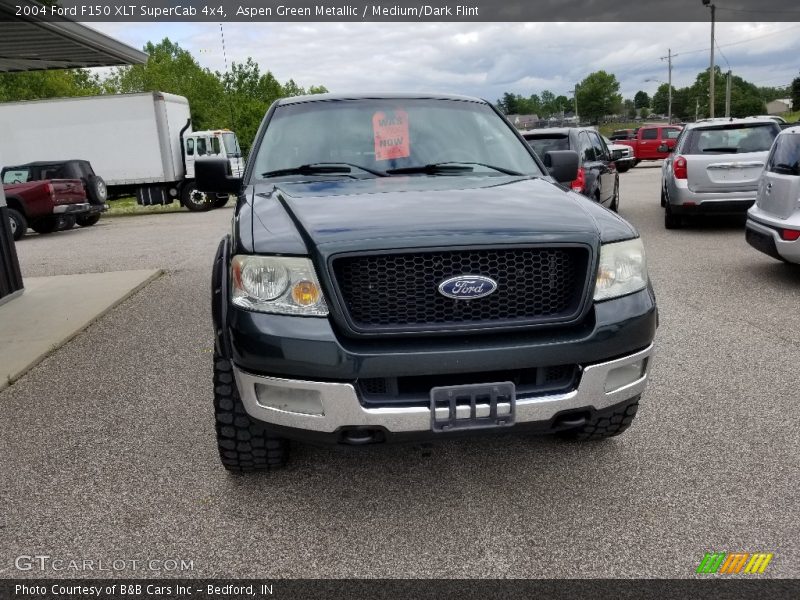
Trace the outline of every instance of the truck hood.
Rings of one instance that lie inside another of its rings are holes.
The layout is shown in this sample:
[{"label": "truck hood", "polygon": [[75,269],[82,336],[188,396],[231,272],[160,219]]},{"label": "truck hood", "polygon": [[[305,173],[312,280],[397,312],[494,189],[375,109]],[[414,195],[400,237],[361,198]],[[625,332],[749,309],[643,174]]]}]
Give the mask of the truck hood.
[{"label": "truck hood", "polygon": [[300,239],[308,246],[316,246],[328,254],[338,251],[427,246],[521,243],[566,241],[587,243],[594,246],[598,243],[633,237],[636,233],[625,221],[581,195],[569,192],[547,180],[514,177],[410,176],[358,180],[342,179],[306,182],[280,182],[255,189],[253,207],[253,250],[258,253],[291,252],[286,243],[295,248]]}]

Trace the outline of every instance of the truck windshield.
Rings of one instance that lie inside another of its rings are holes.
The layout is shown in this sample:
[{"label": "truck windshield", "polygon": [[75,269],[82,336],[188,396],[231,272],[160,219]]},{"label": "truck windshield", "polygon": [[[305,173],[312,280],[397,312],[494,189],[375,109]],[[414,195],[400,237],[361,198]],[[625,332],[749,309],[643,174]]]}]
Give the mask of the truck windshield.
[{"label": "truck windshield", "polygon": [[2,184],[26,183],[31,179],[30,174],[30,170],[26,169],[10,168],[12,169],[4,169],[2,173]]},{"label": "truck windshield", "polygon": [[[328,101],[315,101],[279,106],[270,121],[255,159],[255,177],[285,176],[294,170],[293,177],[310,175],[374,177],[380,175],[452,176],[463,175],[502,176],[512,173],[534,176],[543,175],[537,163],[510,127],[488,105],[470,101],[401,98]],[[309,165],[351,165],[353,169],[324,170],[324,174],[309,171]]]},{"label": "truck windshield", "polygon": [[222,136],[225,149],[226,155],[232,157],[240,157],[242,153],[236,135],[233,133],[223,133]]}]

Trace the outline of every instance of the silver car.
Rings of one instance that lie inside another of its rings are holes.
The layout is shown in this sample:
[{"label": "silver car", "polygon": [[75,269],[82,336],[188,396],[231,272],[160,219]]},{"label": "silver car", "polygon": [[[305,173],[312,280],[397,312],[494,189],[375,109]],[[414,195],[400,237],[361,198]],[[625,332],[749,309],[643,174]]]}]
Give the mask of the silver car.
[{"label": "silver car", "polygon": [[800,126],[784,129],[777,137],[767,160],[765,169],[760,181],[756,203],[748,212],[746,231],[746,239],[751,246],[773,257],[786,262],[800,263]]},{"label": "silver car", "polygon": [[684,215],[708,214],[744,214],[755,202],[758,183],[772,143],[781,128],[774,120],[766,118],[728,119],[710,119],[687,125],[681,133],[674,149],[662,165],[661,205],[665,207],[665,228],[670,229],[680,228]]}]

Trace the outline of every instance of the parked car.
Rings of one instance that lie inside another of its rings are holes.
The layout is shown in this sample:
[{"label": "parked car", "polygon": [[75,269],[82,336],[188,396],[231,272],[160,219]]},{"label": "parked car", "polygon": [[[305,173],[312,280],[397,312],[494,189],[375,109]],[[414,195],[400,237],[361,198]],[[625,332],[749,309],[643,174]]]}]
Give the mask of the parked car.
[{"label": "parked car", "polygon": [[603,136],[603,140],[606,144],[606,146],[611,153],[618,172],[623,173],[634,167],[636,163],[632,148],[626,145],[616,144],[611,140]]},{"label": "parked car", "polygon": [[610,139],[613,141],[628,139],[634,139],[638,130],[638,128],[634,129],[624,129],[616,130],[611,134]]},{"label": "parked car", "polygon": [[684,215],[707,214],[744,214],[755,202],[759,177],[762,173],[772,142],[780,131],[780,126],[771,119],[729,119],[710,120],[688,125],[683,131],[674,150],[662,166],[661,203],[665,210],[665,228],[672,229],[681,227]]},{"label": "parked car", "polygon": [[800,125],[784,130],[777,136],[769,154],[764,172],[760,178],[756,203],[747,211],[746,239],[750,245],[762,252],[785,262],[800,263]]},{"label": "parked car", "polygon": [[676,141],[681,132],[681,127],[673,125],[658,125],[656,126],[644,126],[638,129],[635,139],[619,139],[616,143],[632,146],[637,165],[641,161],[648,160],[657,160],[666,158],[672,148],[674,148]]},{"label": "parked car", "polygon": [[37,233],[46,234],[56,231],[59,226],[59,216],[72,215],[76,216],[88,214],[91,206],[87,201],[82,182],[78,180],[56,180],[34,181],[22,183],[7,183],[3,179],[3,188],[6,198],[12,234],[15,240],[21,239],[29,226]]},{"label": "parked car", "polygon": [[0,173],[3,182],[17,182],[40,181],[58,179],[77,179],[82,182],[86,200],[90,205],[90,209],[85,213],[77,215],[60,215],[58,229],[68,229],[77,224],[86,227],[94,225],[99,221],[101,213],[106,211],[107,190],[104,180],[96,175],[89,161],[73,159],[61,161],[40,161],[14,166],[4,167]]},{"label": "parked car", "polygon": [[207,159],[195,163],[199,189],[239,195],[230,232],[219,244],[212,272],[212,313],[215,333],[213,402],[222,464],[233,472],[280,467],[287,459],[290,440],[357,445],[503,431],[552,432],[579,439],[601,439],[619,434],[631,424],[647,381],[657,321],[656,300],[648,279],[643,246],[635,229],[622,218],[558,184],[576,179],[579,159],[573,150],[550,150],[540,159],[491,103],[468,97],[407,94],[345,96],[328,94],[278,100],[270,108],[257,133],[243,179],[232,176],[225,160]]},{"label": "parked car", "polygon": [[559,150],[572,150],[578,153],[580,162],[576,179],[570,183],[571,189],[584,195],[617,212],[619,204],[619,178],[613,157],[599,133],[591,128],[579,127],[569,128],[550,128],[526,131],[521,134],[541,159],[549,152]]}]

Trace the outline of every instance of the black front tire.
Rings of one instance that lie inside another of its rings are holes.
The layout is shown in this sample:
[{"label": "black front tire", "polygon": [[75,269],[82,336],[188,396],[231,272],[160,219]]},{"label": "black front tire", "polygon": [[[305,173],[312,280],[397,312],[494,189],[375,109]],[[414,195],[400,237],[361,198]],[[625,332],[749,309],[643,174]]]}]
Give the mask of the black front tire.
[{"label": "black front tire", "polygon": [[57,216],[49,216],[37,220],[31,223],[30,226],[35,232],[43,235],[45,234],[49,234],[57,230],[60,222]]},{"label": "black front tire", "polygon": [[90,215],[84,215],[78,216],[76,220],[78,225],[82,227],[89,227],[94,225],[100,220],[101,214],[92,214]]},{"label": "black front tire", "polygon": [[230,361],[215,353],[214,358],[214,405],[218,448],[221,461],[225,469],[235,472],[249,472],[276,469],[285,466],[289,453],[289,445],[288,440],[268,434],[260,424],[249,417],[240,398]]},{"label": "black front tire", "polygon": [[197,189],[195,181],[190,181],[183,187],[182,194],[182,200],[185,207],[191,211],[196,212],[203,212],[211,210],[214,206],[214,199],[208,194]]},{"label": "black front tire", "polygon": [[640,397],[638,396],[627,403],[607,411],[598,411],[595,416],[580,427],[562,432],[560,436],[566,439],[580,441],[600,440],[620,435],[630,427],[637,413]]},{"label": "black front tire", "polygon": [[617,179],[615,183],[614,192],[609,208],[614,212],[618,212],[619,206],[619,180]]},{"label": "black front tire", "polygon": [[66,231],[71,229],[75,227],[76,223],[76,219],[74,215],[62,215],[58,217],[58,222],[57,231]]},{"label": "black front tire", "polygon": [[25,216],[20,212],[13,208],[7,208],[8,212],[11,230],[14,241],[19,241],[26,233],[28,226]]}]

